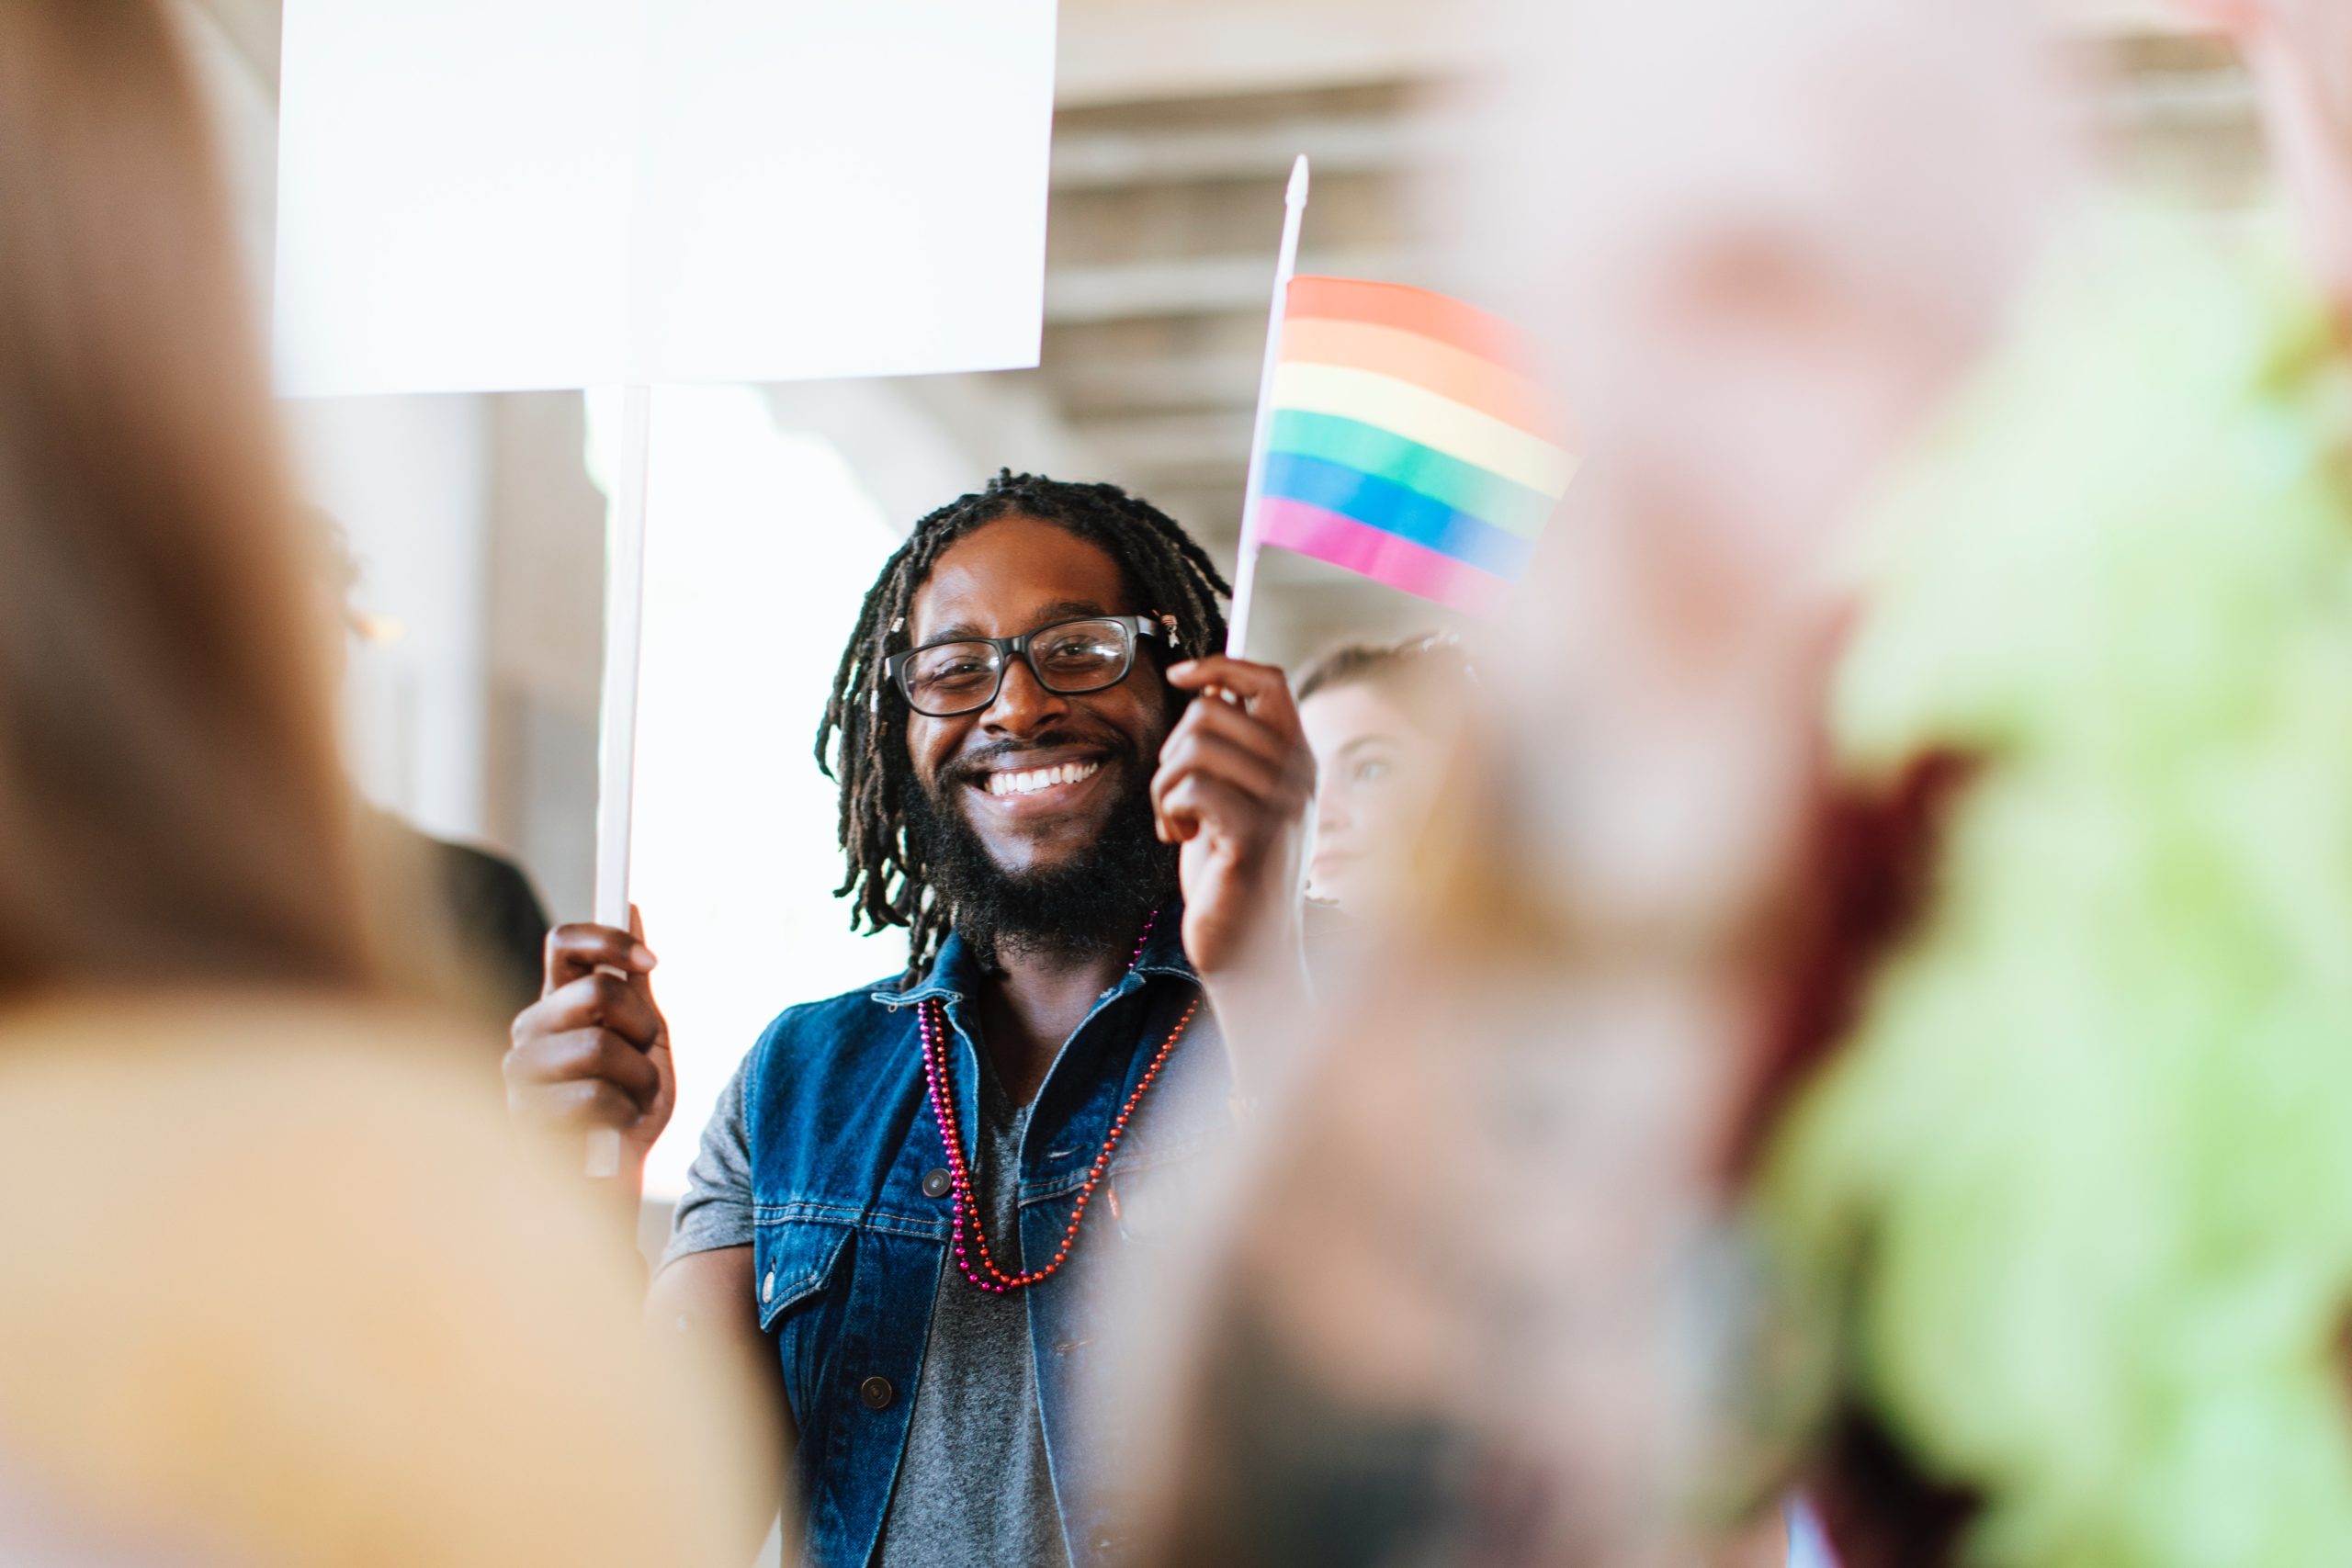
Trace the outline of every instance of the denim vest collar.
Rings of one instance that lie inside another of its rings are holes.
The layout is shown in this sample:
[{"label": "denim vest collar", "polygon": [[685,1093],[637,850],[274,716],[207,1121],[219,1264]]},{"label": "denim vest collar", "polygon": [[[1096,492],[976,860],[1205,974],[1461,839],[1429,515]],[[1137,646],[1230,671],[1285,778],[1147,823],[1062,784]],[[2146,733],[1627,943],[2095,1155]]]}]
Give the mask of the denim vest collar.
[{"label": "denim vest collar", "polygon": [[[882,986],[869,992],[871,999],[893,1010],[935,1000],[944,1003],[965,1002],[978,996],[986,977],[971,944],[959,933],[951,933],[944,942],[929,971],[916,986],[903,991]],[[1150,976],[1171,976],[1197,983],[1198,976],[1183,952],[1182,931],[1184,912],[1181,900],[1172,899],[1157,916],[1149,937],[1134,966],[1097,1000],[1106,1002],[1132,992]]]}]

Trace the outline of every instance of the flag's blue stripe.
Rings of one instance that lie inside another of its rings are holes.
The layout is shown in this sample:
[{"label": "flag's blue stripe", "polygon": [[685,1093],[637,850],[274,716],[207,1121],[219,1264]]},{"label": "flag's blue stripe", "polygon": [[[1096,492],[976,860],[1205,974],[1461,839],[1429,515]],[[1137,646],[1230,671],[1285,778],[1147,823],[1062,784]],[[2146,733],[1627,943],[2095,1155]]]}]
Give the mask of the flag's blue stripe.
[{"label": "flag's blue stripe", "polygon": [[1532,554],[1532,542],[1447,506],[1417,491],[1343,465],[1295,454],[1270,453],[1264,477],[1265,494],[1311,504],[1395,535],[1499,577],[1515,581],[1522,574]]}]

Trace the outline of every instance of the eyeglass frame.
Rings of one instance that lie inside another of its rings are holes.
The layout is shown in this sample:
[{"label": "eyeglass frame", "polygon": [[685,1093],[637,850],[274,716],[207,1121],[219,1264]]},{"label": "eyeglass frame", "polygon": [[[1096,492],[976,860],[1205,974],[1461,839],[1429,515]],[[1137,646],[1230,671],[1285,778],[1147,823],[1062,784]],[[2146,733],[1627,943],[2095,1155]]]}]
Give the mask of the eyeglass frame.
[{"label": "eyeglass frame", "polygon": [[[1072,615],[1008,638],[965,636],[944,637],[888,656],[883,662],[883,675],[912,712],[925,717],[950,718],[984,711],[999,699],[1006,674],[1016,661],[1026,666],[1042,689],[1055,695],[1084,695],[1118,686],[1132,675],[1143,638],[1158,638],[1172,650],[1176,648],[1176,624],[1170,615]],[[1031,641],[1069,626],[1113,622],[1126,631],[1129,638],[1125,663],[1114,679],[1076,691],[1065,691],[1053,686],[1030,656]],[[917,656],[936,649],[959,645],[987,645],[997,653],[996,682],[984,701],[947,713],[933,713],[919,706],[908,686],[905,671]]]}]

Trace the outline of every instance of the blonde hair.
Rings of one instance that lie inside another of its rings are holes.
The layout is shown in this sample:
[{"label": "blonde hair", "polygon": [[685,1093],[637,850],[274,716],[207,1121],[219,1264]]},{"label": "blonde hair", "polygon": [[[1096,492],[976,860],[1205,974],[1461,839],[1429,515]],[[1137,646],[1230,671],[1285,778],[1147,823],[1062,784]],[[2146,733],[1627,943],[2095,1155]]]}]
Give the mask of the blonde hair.
[{"label": "blonde hair", "polygon": [[1464,701],[1476,687],[1476,672],[1459,639],[1432,632],[1385,644],[1351,643],[1331,649],[1311,661],[1295,679],[1295,696],[1301,705],[1319,693],[1357,685],[1374,686],[1401,701],[1416,720],[1430,728],[1448,728],[1463,720]]},{"label": "blonde hair", "polygon": [[282,462],[209,129],[178,40],[155,0],[0,0],[0,993],[116,984],[359,983],[373,976],[345,787],[333,741],[322,616]]}]

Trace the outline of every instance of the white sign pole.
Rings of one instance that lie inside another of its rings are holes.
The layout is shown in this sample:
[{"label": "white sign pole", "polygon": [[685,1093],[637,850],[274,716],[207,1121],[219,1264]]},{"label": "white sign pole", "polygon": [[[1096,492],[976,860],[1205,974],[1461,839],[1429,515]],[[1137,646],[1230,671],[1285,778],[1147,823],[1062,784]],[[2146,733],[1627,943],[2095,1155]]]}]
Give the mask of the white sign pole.
[{"label": "white sign pole", "polygon": [[[600,725],[599,792],[594,910],[596,924],[630,931],[629,874],[643,606],[643,576],[650,462],[651,388],[636,384],[624,391],[616,492],[608,513],[604,660]],[[617,1129],[596,1129],[588,1135],[585,1168],[592,1179],[614,1179],[621,1173],[623,1140]]]},{"label": "white sign pole", "polygon": [[1295,163],[1286,195],[1286,214],[1280,251],[1244,500],[1241,534],[1228,633],[1227,655],[1245,658],[1248,631],[1255,596],[1255,584],[1261,549],[1259,513],[1262,498],[1263,472],[1271,434],[1273,389],[1280,359],[1290,284],[1295,275],[1304,214],[1309,193],[1309,162],[1302,153]]}]

